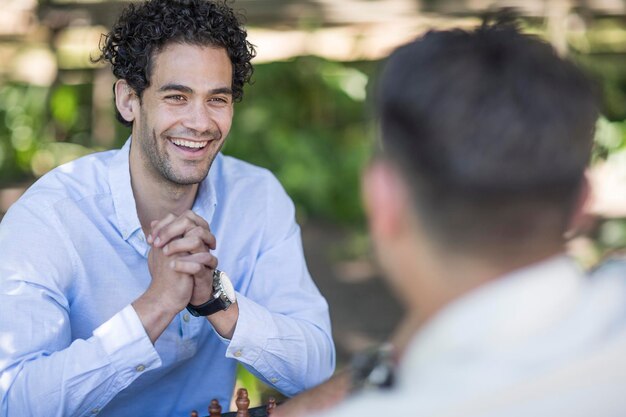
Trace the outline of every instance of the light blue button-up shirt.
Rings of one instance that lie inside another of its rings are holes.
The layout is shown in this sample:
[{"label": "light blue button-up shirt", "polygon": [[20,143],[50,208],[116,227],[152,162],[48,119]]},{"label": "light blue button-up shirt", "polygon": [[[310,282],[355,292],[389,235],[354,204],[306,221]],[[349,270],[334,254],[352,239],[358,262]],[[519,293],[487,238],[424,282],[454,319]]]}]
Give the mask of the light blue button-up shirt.
[{"label": "light blue button-up shirt", "polygon": [[319,383],[331,375],[335,361],[327,304],[314,284],[305,266],[299,228],[295,221],[293,204],[271,172],[232,158],[218,155],[206,180],[201,184],[192,210],[207,220],[216,238],[219,267],[229,275],[237,292],[239,318],[232,340],[221,339],[206,319],[180,311],[153,347],[131,303],[147,289],[151,279],[147,264],[149,248],[139,223],[130,181],[129,162],[130,139],[121,150],[97,153],[59,167],[38,180],[8,212],[0,225],[0,371],[1,415],[21,417],[106,415],[111,416],[187,416],[192,409],[206,409],[212,397],[228,405],[234,384],[236,360],[288,396]]}]

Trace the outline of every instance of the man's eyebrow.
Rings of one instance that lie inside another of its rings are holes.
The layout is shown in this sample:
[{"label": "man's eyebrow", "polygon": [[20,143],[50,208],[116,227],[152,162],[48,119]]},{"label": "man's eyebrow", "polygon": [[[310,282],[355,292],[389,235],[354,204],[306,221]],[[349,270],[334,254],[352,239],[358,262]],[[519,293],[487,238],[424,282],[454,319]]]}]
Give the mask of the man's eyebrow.
[{"label": "man's eyebrow", "polygon": [[232,88],[228,87],[220,87],[222,88],[217,88],[209,91],[211,95],[212,94],[225,94],[232,95],[233,93]]},{"label": "man's eyebrow", "polygon": [[[162,86],[158,89],[159,92],[176,91],[185,93],[190,94],[194,92],[194,90],[188,86],[177,84],[166,84]],[[232,88],[228,87],[220,87],[208,91],[209,94],[225,94],[232,95],[233,93]]]},{"label": "man's eyebrow", "polygon": [[193,89],[187,86],[178,84],[172,84],[174,83],[170,84],[166,84],[162,86],[157,90],[160,92],[173,91],[177,91],[187,93],[193,93]]}]

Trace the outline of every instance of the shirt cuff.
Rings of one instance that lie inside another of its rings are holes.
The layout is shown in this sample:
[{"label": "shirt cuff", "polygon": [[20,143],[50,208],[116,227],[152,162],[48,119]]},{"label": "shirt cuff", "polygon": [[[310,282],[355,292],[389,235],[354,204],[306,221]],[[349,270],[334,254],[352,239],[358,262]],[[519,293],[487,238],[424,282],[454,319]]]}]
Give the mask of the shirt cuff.
[{"label": "shirt cuff", "polygon": [[122,378],[133,380],[147,370],[159,368],[162,362],[157,352],[151,342],[134,308],[129,304],[125,308],[94,330],[93,334],[109,357],[113,366]]},{"label": "shirt cuff", "polygon": [[268,339],[272,337],[274,332],[272,324],[273,320],[271,313],[265,308],[237,293],[237,301],[239,309],[239,315],[233,336],[231,340],[225,339],[220,336],[223,342],[227,343],[226,357],[235,359],[249,365],[253,365],[262,353],[266,346]]}]

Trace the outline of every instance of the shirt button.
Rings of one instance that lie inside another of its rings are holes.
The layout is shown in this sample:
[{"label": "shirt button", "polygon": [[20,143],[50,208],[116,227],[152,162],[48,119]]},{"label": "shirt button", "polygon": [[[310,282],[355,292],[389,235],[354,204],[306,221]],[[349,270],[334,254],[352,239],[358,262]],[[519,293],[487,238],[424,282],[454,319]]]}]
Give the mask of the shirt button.
[{"label": "shirt button", "polygon": [[139,241],[143,242],[145,241],[145,237],[144,236],[140,234],[138,238],[139,238]]},{"label": "shirt button", "polygon": [[270,379],[271,384],[272,383],[276,383],[278,382],[278,378],[273,377],[273,378]]},{"label": "shirt button", "polygon": [[242,356],[242,354],[241,350],[237,350],[234,354],[234,356],[238,358]]},{"label": "shirt button", "polygon": [[141,372],[145,370],[145,366],[142,364],[137,366],[136,366],[135,370],[138,372]]},{"label": "shirt button", "polygon": [[95,414],[94,415],[98,413],[99,413],[100,409],[99,411],[99,408],[95,408],[91,410],[91,414]]},{"label": "shirt button", "polygon": [[183,316],[183,320],[186,322],[189,322],[190,320],[190,315],[187,313],[186,312]]}]

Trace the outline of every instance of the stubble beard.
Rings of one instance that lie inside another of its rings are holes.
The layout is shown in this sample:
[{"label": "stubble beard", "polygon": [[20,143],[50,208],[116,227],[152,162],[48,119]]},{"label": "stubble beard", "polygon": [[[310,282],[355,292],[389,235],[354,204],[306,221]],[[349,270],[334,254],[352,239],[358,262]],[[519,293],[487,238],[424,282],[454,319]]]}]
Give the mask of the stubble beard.
[{"label": "stubble beard", "polygon": [[[186,164],[195,164],[199,172],[195,175],[187,176],[177,173],[168,155],[165,151],[159,153],[159,144],[165,145],[165,141],[168,141],[164,134],[157,137],[155,130],[152,128],[149,139],[145,137],[140,140],[143,152],[147,157],[146,164],[148,169],[154,172],[171,185],[176,186],[187,186],[200,183],[205,179],[219,149],[211,156],[209,161],[204,160],[200,161],[187,161]],[[199,168],[199,164],[206,164],[205,168]],[[207,145],[208,147],[214,142],[210,141]],[[146,132],[147,125],[142,131]]]}]

